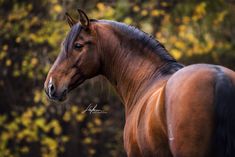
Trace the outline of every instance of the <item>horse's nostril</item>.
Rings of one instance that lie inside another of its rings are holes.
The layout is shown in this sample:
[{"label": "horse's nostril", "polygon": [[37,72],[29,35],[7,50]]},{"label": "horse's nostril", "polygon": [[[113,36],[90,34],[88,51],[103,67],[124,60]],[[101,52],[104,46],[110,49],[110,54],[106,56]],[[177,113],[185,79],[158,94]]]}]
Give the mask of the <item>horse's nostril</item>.
[{"label": "horse's nostril", "polygon": [[55,91],[55,86],[52,84],[54,83],[50,83],[48,86],[48,93],[50,97],[53,97],[54,96],[56,89]]},{"label": "horse's nostril", "polygon": [[54,85],[52,83],[50,86],[50,91],[53,91],[54,89]]}]

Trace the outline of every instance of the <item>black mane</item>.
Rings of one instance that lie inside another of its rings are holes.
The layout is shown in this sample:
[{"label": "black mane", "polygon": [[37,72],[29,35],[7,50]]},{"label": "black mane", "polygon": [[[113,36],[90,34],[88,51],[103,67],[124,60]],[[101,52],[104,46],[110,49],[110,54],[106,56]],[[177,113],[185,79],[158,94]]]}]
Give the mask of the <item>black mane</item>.
[{"label": "black mane", "polygon": [[128,37],[133,39],[134,40],[138,41],[140,45],[142,43],[143,46],[149,48],[159,56],[162,60],[169,61],[176,61],[168,52],[165,48],[159,41],[155,40],[155,38],[151,35],[149,35],[146,33],[133,26],[128,25],[120,22],[105,20],[99,20],[99,21],[108,23],[112,26],[120,30]]},{"label": "black mane", "polygon": [[[176,61],[175,58],[172,57],[161,43],[155,39],[152,35],[149,35],[146,33],[133,26],[132,26],[119,22],[107,20],[97,20],[99,21],[107,23],[121,31],[127,38],[130,38],[135,41],[140,45],[142,45],[142,48],[148,48],[154,53],[159,56],[161,60],[165,61],[167,63],[165,67],[162,70],[161,68],[161,73],[167,75],[167,74],[171,74],[175,72],[184,67],[184,66]],[[135,47],[132,45],[135,43],[126,43],[125,47],[127,47],[131,45],[131,47]]]}]

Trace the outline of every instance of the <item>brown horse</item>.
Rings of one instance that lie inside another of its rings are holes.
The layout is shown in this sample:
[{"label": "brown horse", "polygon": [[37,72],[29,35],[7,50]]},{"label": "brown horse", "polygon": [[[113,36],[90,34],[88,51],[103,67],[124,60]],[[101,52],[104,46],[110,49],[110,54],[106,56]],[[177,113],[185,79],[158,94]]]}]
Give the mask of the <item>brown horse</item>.
[{"label": "brown horse", "polygon": [[235,157],[235,74],[233,71],[221,66],[204,64],[198,64],[187,66],[178,63],[166,50],[161,44],[152,37],[134,27],[121,23],[112,21],[88,19],[87,15],[83,11],[79,10],[80,20],[76,21],[67,14],[67,19],[71,29],[67,37],[63,42],[61,51],[50,71],[45,82],[45,90],[49,98],[61,101],[65,99],[67,93],[86,80],[97,75],[103,75],[108,79],[116,90],[123,102],[125,107],[126,122],[124,132],[124,146],[127,153],[128,157]]}]

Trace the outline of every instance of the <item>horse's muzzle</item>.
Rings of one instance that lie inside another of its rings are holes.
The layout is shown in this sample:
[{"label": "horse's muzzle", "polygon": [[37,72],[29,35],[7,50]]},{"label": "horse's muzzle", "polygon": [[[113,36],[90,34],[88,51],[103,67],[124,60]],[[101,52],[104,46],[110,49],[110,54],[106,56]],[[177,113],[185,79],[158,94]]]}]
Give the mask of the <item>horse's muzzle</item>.
[{"label": "horse's muzzle", "polygon": [[60,90],[60,93],[56,88],[56,87],[52,81],[49,81],[48,85],[44,87],[45,92],[50,99],[58,101],[64,101],[66,98],[66,96],[68,92],[67,88],[66,88],[62,90]]}]

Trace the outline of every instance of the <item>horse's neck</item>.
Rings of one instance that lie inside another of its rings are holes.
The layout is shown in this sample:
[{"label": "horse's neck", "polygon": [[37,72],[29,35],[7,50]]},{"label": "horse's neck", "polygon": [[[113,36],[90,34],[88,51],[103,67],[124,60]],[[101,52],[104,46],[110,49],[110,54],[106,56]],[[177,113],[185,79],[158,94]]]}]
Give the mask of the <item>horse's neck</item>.
[{"label": "horse's neck", "polygon": [[[154,81],[155,83],[157,79],[156,76],[160,67],[164,64],[158,56],[154,53],[142,52],[141,51],[142,55],[138,54],[138,52],[132,52],[125,48],[120,47],[120,43],[115,36],[110,35],[106,37],[105,43],[103,43],[102,52],[103,52],[102,59],[102,73],[111,83],[117,91],[123,102],[125,106],[126,113],[132,109],[139,97],[143,96],[145,89]],[[135,51],[140,51],[139,49]],[[143,54],[146,53],[146,55]]]}]

